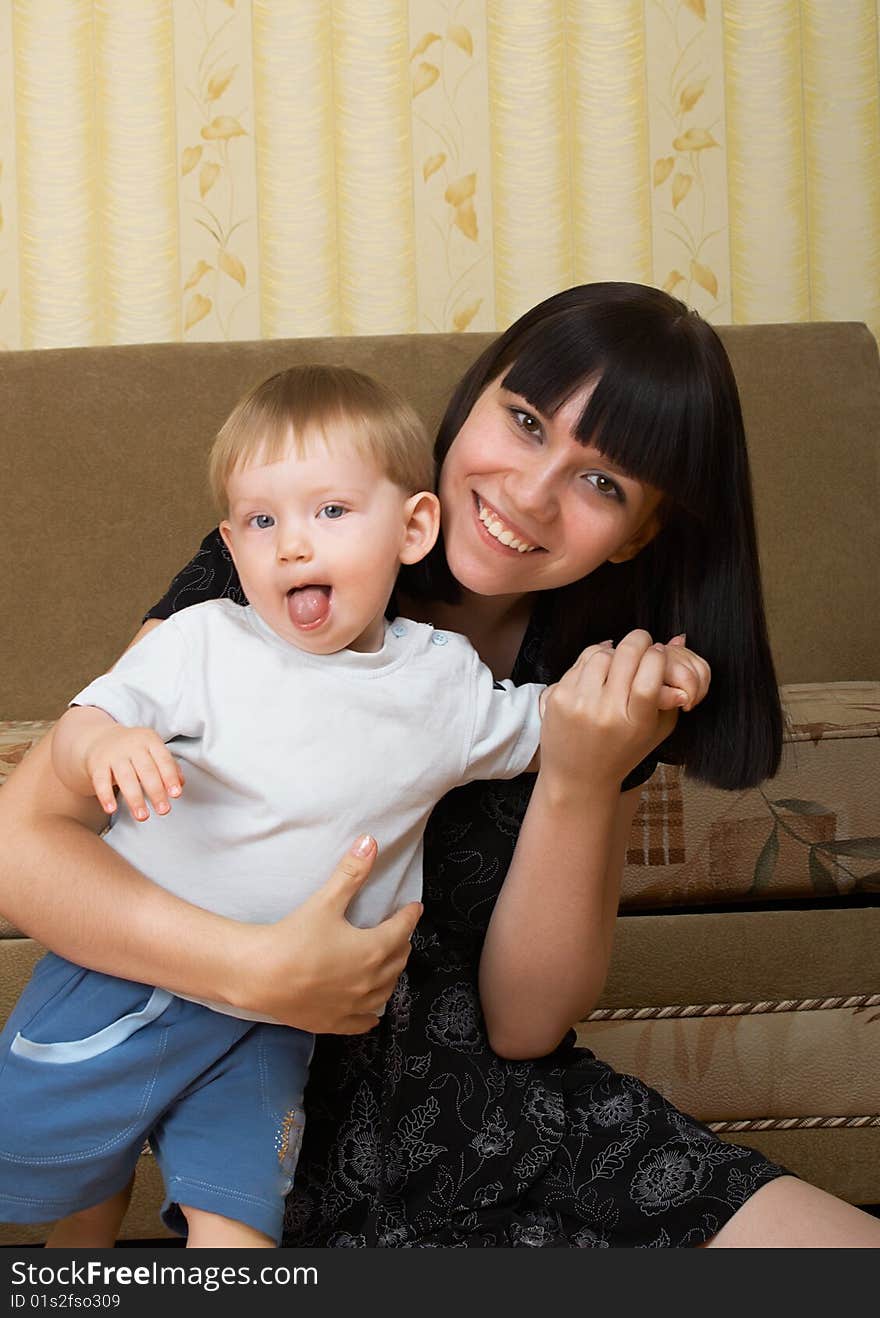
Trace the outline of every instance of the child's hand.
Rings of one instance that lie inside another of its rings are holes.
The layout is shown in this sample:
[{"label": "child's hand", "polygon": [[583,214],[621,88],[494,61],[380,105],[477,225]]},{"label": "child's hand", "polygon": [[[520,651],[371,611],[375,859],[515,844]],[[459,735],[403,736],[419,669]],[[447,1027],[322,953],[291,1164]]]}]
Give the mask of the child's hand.
[{"label": "child's hand", "polygon": [[686,712],[692,709],[706,697],[711,678],[711,671],[707,662],[685,646],[684,634],[671,638],[667,645],[663,682],[660,693],[660,708],[666,710],[679,708]]},{"label": "child's hand", "polygon": [[167,814],[171,808],[168,797],[179,797],[184,784],[184,779],[176,762],[165,744],[155,731],[141,727],[126,727],[116,724],[101,732],[92,740],[83,757],[83,765],[99,803],[108,814],[117,810],[113,787],[115,783],[136,820],[145,821],[149,816],[144,794],[159,815]]},{"label": "child's hand", "polygon": [[618,785],[634,767],[673,731],[678,715],[678,703],[668,710],[661,708],[661,696],[667,664],[667,647],[653,644],[648,632],[632,631],[614,649],[609,642],[587,648],[563,677],[545,693],[541,742],[541,774],[564,792],[575,791],[580,798],[585,791]]}]

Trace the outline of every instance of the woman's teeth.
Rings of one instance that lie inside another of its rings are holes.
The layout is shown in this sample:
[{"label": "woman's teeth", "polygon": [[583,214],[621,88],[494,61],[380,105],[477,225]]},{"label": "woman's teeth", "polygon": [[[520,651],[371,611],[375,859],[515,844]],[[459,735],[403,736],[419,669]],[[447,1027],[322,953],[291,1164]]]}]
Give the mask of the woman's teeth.
[{"label": "woman's teeth", "polygon": [[496,514],[488,510],[478,501],[478,515],[488,532],[501,543],[521,553],[533,552],[537,546],[521,540],[500,520]]}]

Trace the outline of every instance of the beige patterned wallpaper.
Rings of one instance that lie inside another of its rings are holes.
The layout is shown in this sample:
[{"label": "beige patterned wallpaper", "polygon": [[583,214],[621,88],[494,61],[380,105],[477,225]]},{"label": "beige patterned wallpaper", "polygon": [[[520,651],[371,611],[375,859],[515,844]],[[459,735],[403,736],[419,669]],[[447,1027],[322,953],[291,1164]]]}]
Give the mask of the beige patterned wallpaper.
[{"label": "beige patterned wallpaper", "polygon": [[603,278],[637,279],[671,289],[715,321],[862,319],[880,333],[880,0],[136,0],[0,0],[0,344],[9,349],[87,344],[500,328],[541,297],[574,282]]}]

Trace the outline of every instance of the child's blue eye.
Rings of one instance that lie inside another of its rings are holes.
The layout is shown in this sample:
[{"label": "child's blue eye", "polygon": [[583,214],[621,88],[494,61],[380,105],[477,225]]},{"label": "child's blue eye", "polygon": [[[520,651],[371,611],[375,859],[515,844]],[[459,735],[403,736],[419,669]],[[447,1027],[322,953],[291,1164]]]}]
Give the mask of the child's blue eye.
[{"label": "child's blue eye", "polygon": [[329,519],[335,520],[344,516],[346,509],[340,505],[330,504],[323,507],[319,512]]},{"label": "child's blue eye", "polygon": [[270,515],[266,514],[258,514],[249,519],[249,524],[254,526],[258,529],[268,529],[275,524],[274,518]]}]

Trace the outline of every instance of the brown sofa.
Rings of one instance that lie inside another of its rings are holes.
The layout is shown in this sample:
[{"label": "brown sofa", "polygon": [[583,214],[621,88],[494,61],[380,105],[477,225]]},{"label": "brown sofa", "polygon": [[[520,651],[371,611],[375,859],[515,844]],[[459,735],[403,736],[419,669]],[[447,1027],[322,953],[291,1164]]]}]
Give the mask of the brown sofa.
[{"label": "brown sofa", "polygon": [[[723,1133],[760,1147],[815,1182],[860,1204],[880,1203],[880,534],[877,512],[880,375],[876,343],[862,324],[729,327],[722,330],[742,390],[752,461],[771,635],[790,724],[783,770],[760,790],[725,795],[681,780],[676,770],[663,767],[646,787],[632,834],[613,966],[601,1006],[581,1028],[583,1040],[622,1069],[637,1073]],[[213,520],[204,479],[205,454],[215,428],[244,388],[283,365],[308,360],[337,360],[376,373],[403,391],[434,424],[453,384],[488,339],[482,334],[24,351],[0,356],[7,567],[3,574],[4,660],[0,700],[0,777],[9,772],[88,678],[109,665]],[[0,1016],[5,1017],[40,949],[7,925],[0,940]],[[158,1236],[158,1180],[152,1160],[145,1156],[125,1237]],[[4,1227],[0,1241],[40,1240],[42,1230]]]}]

